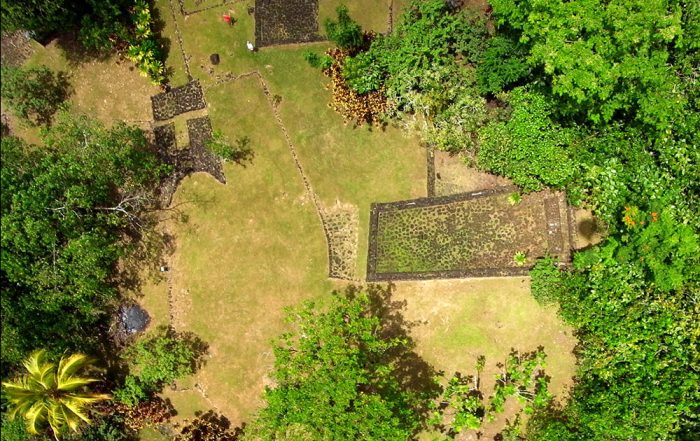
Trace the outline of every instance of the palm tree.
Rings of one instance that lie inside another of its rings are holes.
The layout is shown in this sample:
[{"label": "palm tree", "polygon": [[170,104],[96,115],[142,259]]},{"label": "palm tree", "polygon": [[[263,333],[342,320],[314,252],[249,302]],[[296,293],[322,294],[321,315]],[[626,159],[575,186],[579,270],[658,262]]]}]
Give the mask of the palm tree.
[{"label": "palm tree", "polygon": [[9,415],[11,419],[20,414],[26,421],[28,430],[35,435],[47,422],[57,440],[66,427],[76,432],[81,422],[91,422],[86,413],[86,407],[94,402],[109,399],[110,395],[93,393],[85,390],[86,386],[98,380],[74,375],[92,362],[85,354],[75,354],[62,357],[57,366],[47,360],[45,350],[39,350],[31,354],[23,363],[28,373],[13,382],[2,382],[5,393],[11,407]]}]

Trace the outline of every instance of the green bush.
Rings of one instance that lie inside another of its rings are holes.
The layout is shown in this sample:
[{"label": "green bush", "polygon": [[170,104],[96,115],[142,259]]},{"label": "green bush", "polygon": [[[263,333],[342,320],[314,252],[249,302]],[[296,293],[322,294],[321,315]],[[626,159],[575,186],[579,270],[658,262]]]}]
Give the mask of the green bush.
[{"label": "green bush", "polygon": [[113,393],[115,400],[130,406],[138,404],[161,390],[164,386],[172,383],[177,379],[194,373],[201,363],[201,358],[207,347],[195,335],[178,333],[171,329],[160,327],[155,334],[138,341],[123,354],[123,358],[129,360],[131,373],[125,378],[124,385]]},{"label": "green bush", "polygon": [[534,267],[530,270],[531,284],[531,292],[534,298],[539,302],[543,304],[548,304],[558,301],[565,292],[566,279],[567,273],[563,272],[556,264],[556,260],[549,256],[537,261]]},{"label": "green bush", "polygon": [[165,80],[165,68],[161,48],[152,31],[152,17],[149,4],[144,0],[136,0],[131,16],[134,28],[134,35],[127,51],[127,57],[133,61],[139,68],[143,76],[149,77],[154,84],[162,84]]},{"label": "green bush", "polygon": [[480,147],[478,155],[478,165],[485,169],[510,178],[526,192],[540,190],[544,185],[560,188],[565,186],[572,178],[576,169],[575,163],[570,159],[568,148],[576,139],[577,131],[563,128],[552,122],[550,105],[542,94],[522,88],[515,88],[509,95],[507,99],[513,110],[510,120],[503,122],[492,122],[480,131]]},{"label": "green bush", "polygon": [[254,154],[250,146],[251,139],[246,136],[236,139],[234,144],[231,144],[227,137],[225,137],[221,131],[215,131],[212,138],[206,142],[207,147],[215,154],[225,160],[229,160],[241,164],[252,159]]},{"label": "green bush", "polygon": [[334,43],[340,48],[351,51],[359,49],[363,44],[363,33],[360,25],[349,16],[349,11],[345,5],[341,5],[336,8],[337,18],[337,22],[327,18],[324,24],[328,39]]},{"label": "green bush", "polygon": [[333,61],[331,57],[327,55],[319,55],[318,53],[308,50],[303,53],[304,58],[308,63],[311,67],[319,69],[324,70],[328,69],[331,65]]},{"label": "green bush", "polygon": [[482,93],[497,93],[516,83],[522,79],[528,76],[530,69],[526,61],[526,53],[522,47],[510,39],[502,36],[497,36],[489,40],[487,48],[481,55],[477,65],[477,81],[479,88]]},{"label": "green bush", "polygon": [[2,67],[1,94],[3,99],[14,112],[19,117],[34,125],[49,125],[54,115],[63,105],[70,93],[70,87],[67,75],[63,72],[54,72],[44,66],[29,68]]}]

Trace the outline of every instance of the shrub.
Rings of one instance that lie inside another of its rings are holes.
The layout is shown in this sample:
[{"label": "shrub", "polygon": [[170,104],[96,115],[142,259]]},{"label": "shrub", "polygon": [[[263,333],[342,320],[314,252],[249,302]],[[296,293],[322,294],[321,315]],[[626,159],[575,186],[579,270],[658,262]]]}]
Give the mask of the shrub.
[{"label": "shrub", "polygon": [[344,50],[352,51],[360,48],[363,43],[363,35],[361,26],[350,17],[348,9],[345,5],[341,5],[336,8],[337,18],[337,22],[327,18],[324,24],[328,39]]},{"label": "shrub", "polygon": [[511,85],[526,77],[529,73],[529,67],[526,61],[526,52],[515,42],[508,38],[501,36],[496,36],[490,40],[487,47],[480,57],[477,67],[477,79],[479,90],[483,93],[496,93],[502,91]]},{"label": "shrub", "polygon": [[382,90],[374,91],[362,94],[358,93],[349,87],[342,73],[342,67],[347,53],[337,48],[329,50],[328,54],[333,60],[331,67],[324,72],[331,80],[331,90],[332,94],[330,106],[339,113],[347,120],[351,120],[357,124],[369,123],[370,124],[379,122],[388,108],[388,104],[385,96]]},{"label": "shrub", "polygon": [[333,61],[328,55],[319,55],[318,53],[308,50],[303,53],[304,58],[308,63],[311,67],[319,69],[324,70],[329,68]]},{"label": "shrub", "polygon": [[225,160],[230,160],[240,164],[246,161],[250,161],[254,155],[252,150],[250,147],[250,138],[246,136],[241,137],[235,140],[233,146],[225,135],[220,131],[215,131],[212,138],[207,141],[207,147],[214,153]]},{"label": "shrub", "polygon": [[45,67],[24,68],[2,67],[1,95],[16,115],[34,125],[50,125],[54,114],[60,109],[70,93],[70,88],[67,75],[63,72],[54,72]]},{"label": "shrub", "polygon": [[177,379],[194,373],[199,366],[203,354],[206,349],[206,345],[194,335],[178,333],[169,328],[159,328],[155,334],[137,342],[125,352],[123,357],[130,361],[131,372],[126,378],[123,386],[114,392],[114,399],[129,406],[136,405],[161,390],[163,386],[170,384]]},{"label": "shrub", "polygon": [[137,65],[141,71],[142,75],[149,77],[154,84],[162,84],[165,80],[165,69],[161,49],[151,29],[152,23],[152,17],[149,5],[145,0],[136,0],[131,16],[134,27],[134,35],[127,51],[127,57]]},{"label": "shrub", "polygon": [[561,271],[556,265],[556,260],[550,256],[538,260],[535,265],[530,271],[531,283],[531,292],[534,298],[539,302],[543,304],[548,304],[557,301],[564,294],[565,282],[567,274]]},{"label": "shrub", "polygon": [[575,172],[575,165],[569,156],[567,149],[576,139],[576,130],[561,128],[551,120],[549,103],[542,94],[517,87],[507,98],[513,110],[512,116],[508,122],[492,122],[480,131],[480,149],[478,155],[478,164],[485,169],[510,178],[525,191],[535,191],[541,189],[544,185],[561,188],[571,180]]}]

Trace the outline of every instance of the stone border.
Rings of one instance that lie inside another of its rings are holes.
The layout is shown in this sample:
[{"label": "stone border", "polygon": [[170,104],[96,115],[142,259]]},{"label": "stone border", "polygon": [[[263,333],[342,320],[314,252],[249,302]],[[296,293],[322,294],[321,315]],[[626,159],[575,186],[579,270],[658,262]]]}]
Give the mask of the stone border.
[{"label": "stone border", "polygon": [[427,197],[431,198],[435,197],[435,183],[436,179],[435,166],[435,162],[434,147],[430,146],[426,146],[426,157],[427,179]]},{"label": "stone border", "polygon": [[174,122],[154,127],[153,132],[158,154],[162,161],[173,168],[172,172],[161,180],[160,187],[160,201],[162,208],[170,205],[172,198],[182,179],[196,172],[206,172],[222,184],[226,183],[220,159],[207,149],[205,143],[207,136],[211,137],[211,124],[208,116],[187,120],[188,133],[190,134],[190,145],[185,148],[179,149],[177,145]]},{"label": "stone border", "polygon": [[419,272],[404,272],[376,273],[377,257],[377,238],[380,212],[392,211],[410,208],[418,208],[442,205],[513,192],[519,190],[517,186],[500,186],[492,189],[444,196],[420,198],[416,199],[384,203],[372,203],[370,211],[370,228],[368,248],[367,274],[366,278],[367,282],[410,280],[446,279],[476,277],[490,277],[521,276],[529,274],[529,267],[480,268],[474,269]]},{"label": "stone border", "polygon": [[240,2],[242,0],[223,0],[215,4],[203,7],[199,9],[191,10],[187,10],[184,4],[184,0],[178,0],[180,8],[180,13],[185,17],[216,8],[225,6],[229,4]]}]

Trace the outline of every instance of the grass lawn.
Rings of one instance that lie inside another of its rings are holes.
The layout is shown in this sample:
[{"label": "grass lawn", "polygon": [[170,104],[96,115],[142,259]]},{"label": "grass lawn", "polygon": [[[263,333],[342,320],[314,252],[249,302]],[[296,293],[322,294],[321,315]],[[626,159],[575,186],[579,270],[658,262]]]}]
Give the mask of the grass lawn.
[{"label": "grass lawn", "polygon": [[[547,355],[546,374],[552,377],[549,389],[560,399],[565,396],[575,370],[575,358],[572,352],[576,342],[571,329],[563,325],[557,316],[555,308],[543,308],[529,295],[529,278],[494,278],[458,280],[414,282],[397,282],[393,300],[406,301],[404,316],[405,321],[417,323],[410,331],[417,344],[416,350],[426,361],[450,376],[456,371],[468,375],[473,374],[477,357],[481,355],[486,357],[485,369],[482,375],[483,393],[486,398],[492,392],[495,376],[499,371],[497,363],[503,363],[512,348],[522,352],[535,351],[541,344]],[[481,439],[490,440],[501,430],[507,418],[512,418],[520,407],[515,399],[510,398],[505,412],[492,423],[485,423],[482,429],[483,435]],[[477,439],[475,432],[460,434],[460,440]]]},{"label": "grass lawn", "polygon": [[[170,258],[174,324],[177,329],[193,331],[210,344],[210,354],[205,366],[192,381],[200,385],[208,399],[198,392],[165,392],[186,415],[194,412],[196,407],[210,406],[238,424],[248,420],[261,403],[261,396],[273,358],[270,340],[285,329],[283,307],[298,304],[305,299],[325,299],[335,284],[327,279],[327,250],[320,221],[290,154],[290,149],[268,99],[279,95],[278,114],[311,185],[324,207],[340,203],[354,206],[359,213],[358,277],[364,275],[370,203],[425,196],[425,152],[416,140],[391,127],[384,130],[350,127],[328,107],[329,92],[324,89],[325,77],[302,61],[305,49],[324,51],[326,43],[265,48],[251,54],[245,48],[246,40],[253,40],[253,18],[246,13],[251,1],[222,6],[184,18],[178,13],[166,32],[178,24],[193,76],[202,82],[213,128],[233,139],[248,135],[255,157],[246,167],[226,164],[227,185],[222,185],[202,173],[185,180],[172,201],[188,221],[168,223],[167,228],[176,239],[176,250]],[[450,282],[400,285],[398,293],[409,301],[407,314],[427,314],[431,300],[465,319],[445,328],[415,328],[423,355],[439,369],[451,369],[449,362],[459,359],[463,370],[472,366],[471,353],[503,358],[510,346],[527,339],[528,350],[556,339],[562,330],[551,311],[538,310],[519,279],[499,283],[484,279],[451,286]],[[466,320],[489,293],[508,305],[501,320],[530,329],[546,324],[540,333],[531,335],[501,332],[498,323]],[[167,304],[168,287],[165,281],[146,288],[142,302],[156,317]],[[173,86],[184,83],[184,69],[178,45],[172,44],[168,60],[173,60]],[[384,12],[367,12],[365,19],[385,25],[388,3],[371,3]],[[258,71],[271,94],[267,98],[256,75],[216,84],[227,75],[239,75]],[[568,346],[561,352],[556,365],[572,367]],[[221,15],[231,10],[237,21],[233,27],[223,24]],[[162,18],[170,14],[169,1],[158,0]],[[200,395],[186,404],[173,395],[191,393]],[[218,52],[221,63],[212,67],[208,56]],[[562,384],[571,370],[560,368]],[[492,347],[491,337],[500,339],[498,349]],[[508,344],[511,334],[519,339]],[[176,43],[174,34],[165,35]]]}]

